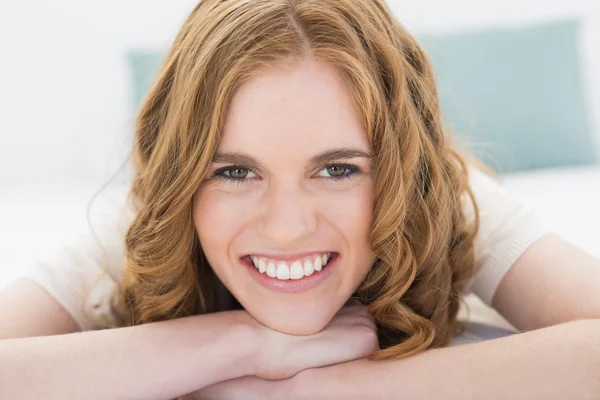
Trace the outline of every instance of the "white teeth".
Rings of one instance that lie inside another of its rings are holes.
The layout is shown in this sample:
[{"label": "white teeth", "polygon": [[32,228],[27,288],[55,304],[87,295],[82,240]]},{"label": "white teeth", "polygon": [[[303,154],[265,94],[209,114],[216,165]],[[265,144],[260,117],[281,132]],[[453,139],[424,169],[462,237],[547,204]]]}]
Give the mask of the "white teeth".
[{"label": "white teeth", "polygon": [[289,263],[282,261],[277,262],[265,258],[261,258],[253,255],[250,258],[253,264],[258,270],[261,273],[266,273],[269,277],[284,280],[294,279],[295,280],[312,275],[315,271],[318,272],[331,260],[331,253],[324,253],[326,254],[317,255],[310,258],[295,261],[290,265]]},{"label": "white teeth", "polygon": [[284,280],[290,279],[290,270],[287,264],[283,262],[279,262],[277,265],[277,279]]},{"label": "white teeth", "polygon": [[277,276],[277,270],[274,263],[273,262],[269,262],[267,266],[266,272],[268,276],[272,278],[276,278]]},{"label": "white teeth", "polygon": [[322,260],[321,256],[316,256],[314,260],[314,268],[316,272],[321,271],[322,267]]},{"label": "white teeth", "polygon": [[291,265],[290,270],[290,278],[293,279],[300,279],[304,277],[304,273],[302,264],[298,261],[296,261]]},{"label": "white teeth", "polygon": [[[260,273],[264,273],[267,269],[267,265],[265,261],[262,258],[258,260],[258,268]],[[256,261],[255,264],[256,266]]]},{"label": "white teeth", "polygon": [[309,276],[314,272],[314,268],[312,263],[311,261],[307,259],[304,263],[304,274],[305,276]]}]

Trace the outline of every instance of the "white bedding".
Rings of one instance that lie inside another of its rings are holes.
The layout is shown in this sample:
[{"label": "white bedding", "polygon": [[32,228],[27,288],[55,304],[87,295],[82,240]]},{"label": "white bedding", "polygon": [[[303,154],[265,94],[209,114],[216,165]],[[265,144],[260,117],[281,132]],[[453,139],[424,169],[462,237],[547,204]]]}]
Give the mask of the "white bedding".
[{"label": "white bedding", "polygon": [[19,274],[19,270],[28,266],[31,261],[61,246],[68,237],[86,230],[86,207],[87,203],[98,188],[78,182],[70,183],[47,183],[35,186],[14,186],[7,188],[0,188],[0,289],[8,284]]},{"label": "white bedding", "polygon": [[517,173],[504,176],[504,184],[509,190],[535,206],[551,227],[564,238],[578,245],[595,256],[600,258],[600,165],[595,166],[549,169],[535,172]]}]

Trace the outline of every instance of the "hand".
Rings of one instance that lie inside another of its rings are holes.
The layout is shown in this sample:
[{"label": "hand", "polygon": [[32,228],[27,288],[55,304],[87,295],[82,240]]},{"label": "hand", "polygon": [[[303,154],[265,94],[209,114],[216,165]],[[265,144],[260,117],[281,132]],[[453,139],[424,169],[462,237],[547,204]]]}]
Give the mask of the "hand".
[{"label": "hand", "polygon": [[340,310],[322,331],[313,335],[303,336],[290,335],[275,331],[261,325],[261,345],[254,375],[259,378],[277,380],[288,378],[305,369],[322,367],[354,360],[366,357],[375,351],[379,349],[376,327],[374,320],[364,305],[345,305]]}]

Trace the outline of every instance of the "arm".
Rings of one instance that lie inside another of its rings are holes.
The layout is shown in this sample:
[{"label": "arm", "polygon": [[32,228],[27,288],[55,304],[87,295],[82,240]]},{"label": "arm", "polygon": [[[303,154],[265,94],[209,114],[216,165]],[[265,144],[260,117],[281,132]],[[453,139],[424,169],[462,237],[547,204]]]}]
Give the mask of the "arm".
[{"label": "arm", "polygon": [[[0,398],[36,399],[43,398],[129,399],[133,398],[162,399],[173,398],[220,381],[245,375],[253,371],[253,357],[258,342],[247,313],[236,311],[210,314],[123,328],[66,334],[77,326],[66,312],[40,287],[28,281],[17,283],[0,294],[0,363]],[[53,336],[23,337],[32,334]],[[32,300],[36,300],[36,306],[31,308]],[[54,310],[54,314],[43,315]]]},{"label": "arm", "polygon": [[512,325],[521,330],[532,330],[574,320],[600,318],[600,260],[594,257],[556,235],[547,235],[531,245],[516,261],[503,277],[493,298],[492,304]]},{"label": "arm", "polygon": [[65,309],[46,291],[30,280],[21,278],[0,292],[0,339],[61,334],[72,333],[80,331],[79,327],[75,321]]},{"label": "arm", "polygon": [[493,399],[542,399],[547,400],[582,399],[597,399],[600,391],[600,320],[581,320],[489,341],[460,346],[429,350],[423,353],[398,361],[373,361],[361,360],[324,368],[302,371],[294,384],[294,393],[299,393],[298,398],[359,399],[429,400],[433,399],[458,400]]},{"label": "arm", "polygon": [[600,393],[600,278],[600,261],[556,235],[547,235],[530,246],[504,276],[494,296],[494,306],[518,329],[531,331],[495,340],[462,346],[430,350],[404,360],[377,363],[363,360],[318,370],[310,378],[322,384],[328,398],[361,398],[377,389],[381,390],[381,398],[434,399],[511,399],[515,398],[540,399],[597,399]]},{"label": "arm", "polygon": [[[188,400],[206,392],[201,389],[216,383],[235,381],[246,375],[255,375],[264,382],[296,376],[299,371],[360,359],[372,353],[378,346],[375,322],[364,306],[349,304],[341,309],[321,332],[309,336],[289,335],[265,327],[244,311],[230,311],[183,318],[131,327],[60,335],[62,329],[66,331],[75,324],[66,313],[46,317],[47,327],[36,321],[45,310],[60,310],[61,306],[39,286],[31,283],[0,293],[0,398],[30,399],[34,398],[139,399],[164,399],[187,394],[184,398]],[[2,315],[11,307],[28,315],[23,318],[17,313],[12,314],[12,320]],[[54,336],[19,338],[28,333],[51,332]],[[25,306],[34,299],[47,301],[32,307]],[[4,332],[11,331],[15,338],[9,340]],[[65,319],[60,323],[52,324],[61,318]],[[8,306],[7,300],[12,298],[13,302]]]}]

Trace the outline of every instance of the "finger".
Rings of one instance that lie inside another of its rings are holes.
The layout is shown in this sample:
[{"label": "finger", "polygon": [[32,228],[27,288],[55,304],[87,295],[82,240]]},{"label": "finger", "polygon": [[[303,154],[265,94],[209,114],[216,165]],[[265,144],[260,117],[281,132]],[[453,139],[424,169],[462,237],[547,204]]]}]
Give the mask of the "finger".
[{"label": "finger", "polygon": [[359,300],[355,298],[351,298],[340,308],[336,314],[337,315],[345,315],[354,313],[361,309],[366,308]]},{"label": "finger", "polygon": [[362,326],[367,327],[373,330],[377,329],[376,328],[376,324],[374,319],[367,311],[361,310],[355,310],[357,311],[336,316],[331,322],[328,326],[331,329],[337,330],[340,329],[343,331],[347,329],[351,329],[357,326]]},{"label": "finger", "polygon": [[376,321],[374,317],[370,314],[366,306],[352,306],[347,310],[347,314],[343,315],[340,319],[340,324],[360,325],[368,327],[372,329],[376,329]]}]

